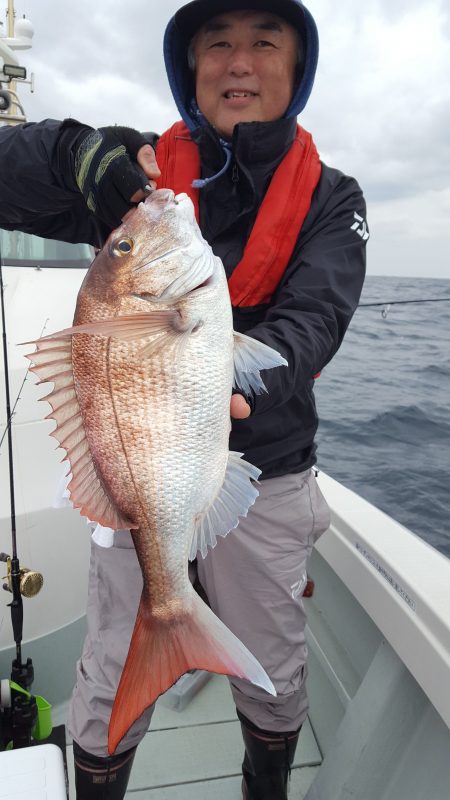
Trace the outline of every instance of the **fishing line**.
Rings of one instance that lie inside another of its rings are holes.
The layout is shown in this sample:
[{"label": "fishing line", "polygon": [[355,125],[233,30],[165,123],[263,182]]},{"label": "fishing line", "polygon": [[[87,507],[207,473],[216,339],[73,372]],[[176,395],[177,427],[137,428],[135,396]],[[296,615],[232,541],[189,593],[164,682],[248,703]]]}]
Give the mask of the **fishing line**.
[{"label": "fishing line", "polygon": [[[16,407],[21,397],[23,387],[28,377],[31,367],[31,362],[27,368],[26,372],[20,387],[13,407],[11,411],[11,415],[7,416],[7,420],[5,428],[2,436],[0,440],[0,450],[6,434],[12,422]],[[49,319],[48,316],[44,324],[40,334],[38,338],[42,338],[43,334],[46,329],[47,323]]]}]

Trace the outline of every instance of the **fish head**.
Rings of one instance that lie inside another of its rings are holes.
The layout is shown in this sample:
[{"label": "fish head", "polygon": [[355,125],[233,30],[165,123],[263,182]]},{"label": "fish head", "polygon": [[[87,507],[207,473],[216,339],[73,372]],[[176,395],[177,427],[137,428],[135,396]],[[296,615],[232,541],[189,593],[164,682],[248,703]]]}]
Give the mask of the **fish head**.
[{"label": "fish head", "polygon": [[212,276],[215,269],[215,258],[209,245],[203,238],[196,221],[193,203],[186,194],[175,195],[172,190],[162,189],[153,192],[133,210],[128,213],[119,227],[112,232],[100,255],[102,271],[107,271],[110,282],[116,282],[118,290],[155,303],[173,304],[200,286],[205,285]]}]

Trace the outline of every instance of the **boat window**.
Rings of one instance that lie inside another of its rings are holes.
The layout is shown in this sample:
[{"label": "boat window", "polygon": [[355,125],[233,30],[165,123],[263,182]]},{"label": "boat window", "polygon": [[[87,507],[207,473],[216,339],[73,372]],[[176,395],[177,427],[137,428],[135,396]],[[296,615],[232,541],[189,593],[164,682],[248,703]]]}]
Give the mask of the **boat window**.
[{"label": "boat window", "polygon": [[88,268],[94,256],[94,249],[86,244],[71,244],[60,241],[47,239],[17,231],[7,231],[0,228],[0,261],[2,265],[11,266],[82,268]]}]

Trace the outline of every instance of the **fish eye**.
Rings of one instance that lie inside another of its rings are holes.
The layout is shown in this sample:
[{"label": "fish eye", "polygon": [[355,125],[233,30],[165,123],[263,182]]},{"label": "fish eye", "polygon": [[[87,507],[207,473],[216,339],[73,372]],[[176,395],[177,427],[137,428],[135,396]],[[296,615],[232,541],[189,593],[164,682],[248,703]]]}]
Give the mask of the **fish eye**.
[{"label": "fish eye", "polygon": [[113,247],[113,251],[115,255],[120,256],[128,255],[132,251],[134,243],[131,238],[123,238],[116,242]]}]

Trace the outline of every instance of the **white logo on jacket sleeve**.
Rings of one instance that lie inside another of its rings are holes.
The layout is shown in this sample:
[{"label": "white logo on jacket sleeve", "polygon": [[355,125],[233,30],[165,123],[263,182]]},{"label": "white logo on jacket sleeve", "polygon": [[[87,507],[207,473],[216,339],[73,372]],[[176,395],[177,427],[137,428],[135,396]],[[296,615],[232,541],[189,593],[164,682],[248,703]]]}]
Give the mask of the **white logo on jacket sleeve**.
[{"label": "white logo on jacket sleeve", "polygon": [[369,238],[369,233],[367,224],[365,220],[356,212],[354,212],[354,216],[355,222],[351,226],[351,230],[355,231],[363,240],[363,241],[367,241]]}]

